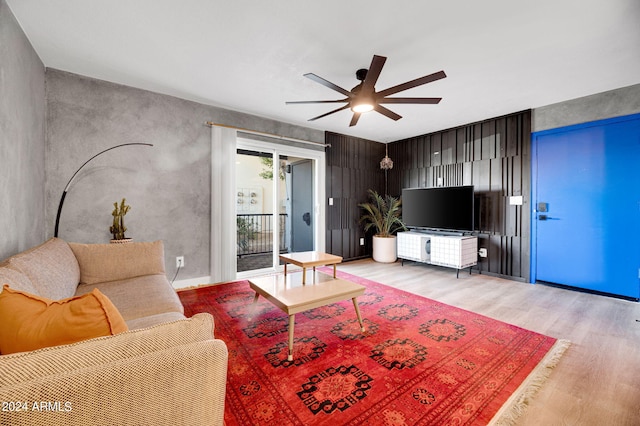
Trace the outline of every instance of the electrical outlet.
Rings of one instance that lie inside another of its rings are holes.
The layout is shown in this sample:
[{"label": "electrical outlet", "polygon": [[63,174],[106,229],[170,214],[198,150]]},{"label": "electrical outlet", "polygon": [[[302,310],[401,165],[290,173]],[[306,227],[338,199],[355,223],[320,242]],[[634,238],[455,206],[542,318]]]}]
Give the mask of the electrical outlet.
[{"label": "electrical outlet", "polygon": [[181,268],[185,266],[184,261],[184,256],[179,256],[177,257],[176,258],[176,268]]},{"label": "electrical outlet", "polygon": [[487,249],[485,248],[480,248],[478,252],[479,256],[485,258],[487,257]]},{"label": "electrical outlet", "polygon": [[360,244],[362,247],[365,243],[365,239],[364,238],[360,238]]}]

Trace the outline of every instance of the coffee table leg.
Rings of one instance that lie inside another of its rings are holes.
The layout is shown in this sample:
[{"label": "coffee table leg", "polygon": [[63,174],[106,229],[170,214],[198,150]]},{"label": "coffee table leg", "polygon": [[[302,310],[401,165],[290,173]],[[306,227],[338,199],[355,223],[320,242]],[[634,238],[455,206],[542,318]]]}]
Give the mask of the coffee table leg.
[{"label": "coffee table leg", "polygon": [[363,322],[357,301],[356,297],[352,298],[352,299],[357,316],[361,329],[362,332],[365,332],[365,328]]},{"label": "coffee table leg", "polygon": [[288,361],[293,361],[293,351],[294,331],[295,319],[295,315],[289,315],[289,320],[288,341]]},{"label": "coffee table leg", "polygon": [[255,305],[259,297],[259,294],[256,292],[254,297],[250,311],[248,318],[248,319],[250,322],[252,318],[254,313],[255,313]]},{"label": "coffee table leg", "polygon": [[287,262],[284,262],[284,274],[286,277],[287,273]]},{"label": "coffee table leg", "polygon": [[302,285],[306,284],[306,267],[303,266]]},{"label": "coffee table leg", "polygon": [[334,262],[333,267],[333,277],[335,280],[336,276],[336,265]]}]

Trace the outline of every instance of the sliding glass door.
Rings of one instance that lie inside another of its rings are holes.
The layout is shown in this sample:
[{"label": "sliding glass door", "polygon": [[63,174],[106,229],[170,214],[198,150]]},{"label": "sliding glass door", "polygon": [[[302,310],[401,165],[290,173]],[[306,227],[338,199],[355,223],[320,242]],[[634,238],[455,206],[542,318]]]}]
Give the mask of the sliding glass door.
[{"label": "sliding glass door", "polygon": [[324,202],[324,152],[238,138],[236,159],[236,196],[237,268],[238,278],[280,269],[279,254],[295,251],[324,250],[324,218]]}]

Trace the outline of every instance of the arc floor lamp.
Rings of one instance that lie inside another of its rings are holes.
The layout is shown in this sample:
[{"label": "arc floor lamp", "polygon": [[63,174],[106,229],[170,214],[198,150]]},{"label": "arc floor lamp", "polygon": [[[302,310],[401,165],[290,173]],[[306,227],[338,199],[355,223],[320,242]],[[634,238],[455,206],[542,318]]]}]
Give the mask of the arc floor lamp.
[{"label": "arc floor lamp", "polygon": [[61,213],[65,198],[72,182],[78,173],[90,162],[97,157],[111,150],[126,146],[138,145],[149,146],[153,146],[153,144],[143,143],[126,143],[111,147],[100,152],[96,154],[90,158],[78,168],[68,181],[64,189],[61,197],[58,206],[55,224],[54,237],[58,237],[59,224],[60,220]]}]

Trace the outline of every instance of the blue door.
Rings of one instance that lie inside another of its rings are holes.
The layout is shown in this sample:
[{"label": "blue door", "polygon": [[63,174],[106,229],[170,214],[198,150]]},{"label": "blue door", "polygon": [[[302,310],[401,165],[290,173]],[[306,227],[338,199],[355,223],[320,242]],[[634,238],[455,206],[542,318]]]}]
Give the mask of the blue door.
[{"label": "blue door", "polygon": [[532,281],[542,281],[638,299],[640,295],[640,113],[635,115],[605,120],[534,133],[532,137],[532,199],[534,211],[532,225]]}]

